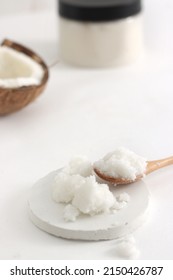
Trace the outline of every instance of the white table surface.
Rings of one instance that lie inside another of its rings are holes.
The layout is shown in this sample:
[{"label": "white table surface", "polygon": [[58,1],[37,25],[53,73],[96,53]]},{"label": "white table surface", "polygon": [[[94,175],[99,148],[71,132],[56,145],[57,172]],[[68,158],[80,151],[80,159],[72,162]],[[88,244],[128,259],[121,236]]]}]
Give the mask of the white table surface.
[{"label": "white table surface", "polygon": [[[144,18],[145,52],[143,59],[131,65],[114,69],[97,70],[81,69],[66,66],[61,63],[51,70],[47,89],[35,102],[23,110],[0,119],[0,259],[116,259],[116,241],[84,242],[65,240],[54,237],[36,228],[28,218],[27,207],[27,199],[29,190],[37,180],[53,170],[61,167],[72,157],[77,154],[86,155],[93,161],[119,146],[124,146],[149,159],[157,159],[173,155],[173,85],[173,38],[172,34],[173,18],[173,5],[171,1],[146,0]],[[141,259],[173,259],[173,245],[172,241],[173,231],[173,167],[169,166],[146,177],[145,181],[151,193],[151,204],[150,217],[144,225],[134,232]],[[44,57],[48,64],[52,63],[58,56],[58,48],[56,15],[49,13],[34,14],[4,17],[0,17],[0,39],[8,38],[27,45]]]}]

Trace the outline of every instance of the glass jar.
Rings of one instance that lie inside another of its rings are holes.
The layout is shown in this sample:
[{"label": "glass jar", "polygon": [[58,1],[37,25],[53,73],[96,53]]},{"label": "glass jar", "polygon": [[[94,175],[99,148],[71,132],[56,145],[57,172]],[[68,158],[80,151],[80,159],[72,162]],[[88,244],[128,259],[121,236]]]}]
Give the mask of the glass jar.
[{"label": "glass jar", "polygon": [[141,0],[59,0],[59,24],[60,46],[60,53],[61,57],[65,62],[80,66],[89,67],[103,67],[120,65],[131,62],[138,57],[141,51],[142,47],[141,9]]}]

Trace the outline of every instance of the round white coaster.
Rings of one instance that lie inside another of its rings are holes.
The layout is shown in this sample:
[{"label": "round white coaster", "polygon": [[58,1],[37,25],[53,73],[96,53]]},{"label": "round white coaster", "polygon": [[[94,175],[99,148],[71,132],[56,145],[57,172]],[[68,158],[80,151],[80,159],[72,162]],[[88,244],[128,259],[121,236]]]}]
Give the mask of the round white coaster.
[{"label": "round white coaster", "polygon": [[149,204],[149,193],[148,189],[143,181],[141,181],[128,185],[124,185],[116,187],[112,187],[111,190],[116,196],[124,191],[130,195],[130,200],[124,208],[114,213],[106,213],[93,216],[82,215],[78,217],[75,222],[66,222],[63,218],[63,210],[65,206],[64,204],[54,202],[51,196],[51,189],[55,175],[60,171],[56,171],[52,172],[40,180],[33,186],[28,202],[29,213],[32,221],[36,226],[45,231],[56,236],[70,239],[91,240],[102,240],[119,238],[134,231],[138,227],[142,225],[145,220],[147,211]]}]

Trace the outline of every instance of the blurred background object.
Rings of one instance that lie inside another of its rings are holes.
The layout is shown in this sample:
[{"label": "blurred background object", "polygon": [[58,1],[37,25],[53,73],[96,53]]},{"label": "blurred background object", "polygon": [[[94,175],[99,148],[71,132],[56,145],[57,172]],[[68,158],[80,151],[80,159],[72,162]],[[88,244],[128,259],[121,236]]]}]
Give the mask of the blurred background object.
[{"label": "blurred background object", "polygon": [[142,21],[141,17],[142,11],[142,0],[126,0],[122,1],[112,0],[58,0],[59,6],[59,19],[60,53],[62,60],[70,64],[85,67],[107,67],[118,66],[135,61],[141,54],[143,44],[142,25]]},{"label": "blurred background object", "polygon": [[56,1],[54,0],[12,0],[14,1],[8,0],[0,0],[0,16],[17,13],[21,13],[24,12],[24,13],[29,12],[33,12],[43,10],[54,10],[56,5]]}]

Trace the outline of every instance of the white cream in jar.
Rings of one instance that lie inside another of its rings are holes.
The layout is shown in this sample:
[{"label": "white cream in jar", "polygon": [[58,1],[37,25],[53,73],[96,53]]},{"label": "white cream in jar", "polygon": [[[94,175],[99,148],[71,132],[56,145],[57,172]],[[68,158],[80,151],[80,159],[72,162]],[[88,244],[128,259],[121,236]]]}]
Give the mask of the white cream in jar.
[{"label": "white cream in jar", "polygon": [[59,16],[60,54],[63,61],[79,66],[90,67],[105,67],[124,64],[135,60],[141,52],[142,46],[141,10],[141,0],[59,0]]}]

